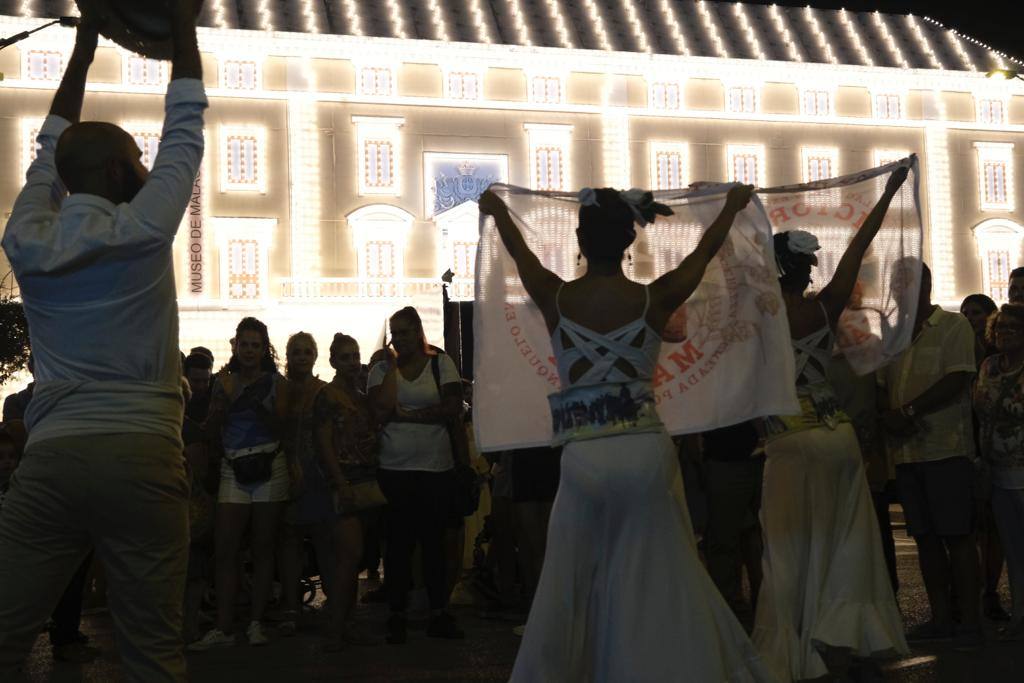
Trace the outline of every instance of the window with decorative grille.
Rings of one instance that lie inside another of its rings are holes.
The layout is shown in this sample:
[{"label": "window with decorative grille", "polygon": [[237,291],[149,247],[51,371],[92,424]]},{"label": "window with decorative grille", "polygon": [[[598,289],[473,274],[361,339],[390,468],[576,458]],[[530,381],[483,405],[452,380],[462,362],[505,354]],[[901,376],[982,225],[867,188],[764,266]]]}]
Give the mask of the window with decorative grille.
[{"label": "window with decorative grille", "polygon": [[831,114],[831,93],[825,90],[805,90],[802,94],[802,99],[801,101],[803,113],[810,116],[827,116]]},{"label": "window with decorative grille", "polygon": [[679,82],[669,81],[671,82],[655,82],[651,84],[649,94],[651,108],[666,110],[677,110],[681,108],[681,91]]},{"label": "window with decorative grille", "polygon": [[394,183],[393,170],[393,146],[391,142],[386,140],[365,140],[364,145],[364,185],[369,188],[377,188],[384,189],[393,187]]},{"label": "window with decorative grille", "polygon": [[236,300],[256,300],[262,298],[260,270],[262,266],[260,259],[260,244],[257,240],[241,239],[230,239],[227,246],[228,258],[227,294],[229,299]]},{"label": "window with decorative grille", "polygon": [[151,170],[158,152],[161,137],[159,133],[153,132],[131,132],[132,136],[136,144],[142,152],[141,161],[146,168]]},{"label": "window with decorative grille", "polygon": [[165,83],[167,79],[166,64],[162,62],[137,56],[128,56],[125,77],[126,82],[133,85],[156,86]]},{"label": "window with decorative grille", "polygon": [[832,161],[828,158],[813,157],[808,160],[808,179],[812,182],[832,177]]},{"label": "window with decorative grille", "polygon": [[392,80],[392,70],[388,67],[363,67],[360,71],[360,93],[364,95],[387,96],[392,94],[393,85]]},{"label": "window with decorative grille", "polygon": [[226,173],[227,180],[233,185],[258,187],[259,183],[259,174],[262,170],[257,166],[258,142],[255,136],[229,134],[225,139],[227,164]]},{"label": "window with decorative grille", "polygon": [[255,90],[258,86],[258,67],[256,61],[246,60],[226,60],[222,65],[221,73],[222,77],[222,88],[238,90]]},{"label": "window with decorative grille", "polygon": [[540,103],[550,103],[554,104],[562,102],[562,90],[561,79],[556,76],[533,76],[531,83],[531,95],[532,101]]},{"label": "window with decorative grille", "polygon": [[874,99],[875,107],[875,117],[881,119],[898,119],[902,118],[902,104],[900,95],[883,93],[884,94],[876,94]]},{"label": "window with decorative grille", "polygon": [[535,166],[536,190],[563,190],[562,181],[563,176],[562,167],[562,151],[559,147],[543,146],[535,149]]},{"label": "window with decorative grille", "polygon": [[731,161],[731,165],[732,181],[757,186],[759,183],[758,155],[750,153],[735,153]]},{"label": "window with decorative grille", "polygon": [[448,96],[453,99],[468,100],[475,100],[480,98],[479,78],[478,74],[473,72],[464,72],[454,71],[448,73],[447,77],[448,89]]},{"label": "window with decorative grille", "polygon": [[29,50],[26,58],[27,76],[28,80],[46,80],[57,81],[62,77],[63,65],[63,55],[58,51],[36,50]]},{"label": "window with decorative grille", "polygon": [[654,189],[662,190],[679,188],[683,187],[685,178],[683,153],[679,151],[661,150],[656,150],[654,162],[655,173],[654,180]]},{"label": "window with decorative grille", "polygon": [[756,90],[752,87],[742,86],[744,87],[733,87],[729,88],[727,98],[727,107],[729,112],[748,113],[754,113],[757,109],[757,99]]}]

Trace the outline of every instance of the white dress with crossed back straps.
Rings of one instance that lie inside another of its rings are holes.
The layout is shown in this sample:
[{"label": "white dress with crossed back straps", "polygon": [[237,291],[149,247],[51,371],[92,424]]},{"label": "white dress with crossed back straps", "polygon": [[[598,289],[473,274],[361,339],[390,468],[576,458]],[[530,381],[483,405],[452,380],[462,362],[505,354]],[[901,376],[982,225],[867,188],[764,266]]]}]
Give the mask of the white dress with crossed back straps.
[{"label": "white dress with crossed back straps", "polygon": [[[642,317],[616,330],[601,334],[561,316],[552,342],[564,390],[551,399],[558,442],[563,442],[560,485],[551,515],[544,566],[511,680],[515,683],[675,683],[774,682],[748,638],[701,565],[687,508],[675,447],[654,413],[651,384],[661,340],[646,321],[646,307]],[[570,369],[581,360],[589,369],[573,382]]]},{"label": "white dress with crossed back straps", "polygon": [[764,538],[763,575],[753,635],[754,642],[775,676],[784,680],[816,679],[829,673],[823,655],[828,647],[843,649],[858,657],[885,659],[908,653],[902,621],[888,576],[860,449],[849,418],[841,412],[827,374],[834,342],[833,330],[827,325],[801,339],[793,339],[801,414],[767,420],[771,435],[767,441],[761,515]]}]

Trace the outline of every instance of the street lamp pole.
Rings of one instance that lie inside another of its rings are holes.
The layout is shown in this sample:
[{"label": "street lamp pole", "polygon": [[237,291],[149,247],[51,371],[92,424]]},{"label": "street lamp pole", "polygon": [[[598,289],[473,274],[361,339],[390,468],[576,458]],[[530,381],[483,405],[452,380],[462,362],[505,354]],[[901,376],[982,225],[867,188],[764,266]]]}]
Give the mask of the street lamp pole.
[{"label": "street lamp pole", "polygon": [[54,20],[29,31],[25,31],[6,38],[0,39],[0,49],[4,48],[21,41],[36,32],[56,24],[69,27],[75,27],[79,25],[80,21],[80,17],[66,16]]},{"label": "street lamp pole", "polygon": [[[0,50],[21,41],[35,33],[50,26],[57,24],[68,27],[77,27],[80,23],[80,18],[73,16],[64,16],[44,24],[29,31],[25,31],[6,38],[0,38]],[[2,72],[0,72],[0,82],[4,77]]]}]

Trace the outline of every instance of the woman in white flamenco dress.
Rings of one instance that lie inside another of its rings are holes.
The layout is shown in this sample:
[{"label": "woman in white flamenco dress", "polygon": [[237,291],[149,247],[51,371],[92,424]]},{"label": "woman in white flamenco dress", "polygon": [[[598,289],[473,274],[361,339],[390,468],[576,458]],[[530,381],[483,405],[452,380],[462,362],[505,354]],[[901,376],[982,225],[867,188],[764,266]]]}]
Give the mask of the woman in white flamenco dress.
[{"label": "woman in white flamenco dress", "polygon": [[826,378],[835,339],[835,328],[853,291],[864,254],[880,228],[889,204],[908,174],[905,167],[893,172],[883,195],[848,246],[831,281],[815,296],[805,296],[819,243],[812,234],[798,230],[775,235],[775,250],[780,272],[780,284],[793,338],[801,415],[766,419],[766,458],[761,516],[764,539],[764,576],[756,611],[753,641],[775,677],[784,681],[843,680],[855,659],[878,660],[908,653],[903,626],[887,571],[859,445],[850,420],[839,409],[833,389]]},{"label": "woman in white flamenco dress", "polygon": [[515,683],[739,683],[775,681],[701,565],[685,502],[675,448],[655,412],[651,381],[665,323],[698,285],[706,267],[723,242],[735,216],[748,202],[753,188],[742,186],[730,190],[725,207],[693,252],[679,266],[646,287],[625,277],[622,271],[623,252],[635,238],[634,219],[641,224],[672,212],[644,196],[604,189],[582,191],[578,242],[587,262],[587,274],[568,283],[544,269],[523,238],[500,198],[488,191],[480,199],[480,212],[492,215],[529,295],[543,313],[552,341],[564,390],[550,397],[557,442],[563,443],[560,486],[551,515],[545,562],[511,680]]}]

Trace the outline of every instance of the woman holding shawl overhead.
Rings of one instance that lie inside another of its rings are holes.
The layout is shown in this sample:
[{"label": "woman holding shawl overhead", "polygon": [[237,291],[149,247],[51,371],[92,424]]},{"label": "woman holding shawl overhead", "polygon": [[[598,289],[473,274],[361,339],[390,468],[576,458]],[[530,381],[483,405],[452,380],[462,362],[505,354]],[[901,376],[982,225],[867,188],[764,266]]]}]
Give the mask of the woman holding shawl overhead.
[{"label": "woman holding shawl overhead", "polygon": [[622,273],[623,254],[636,237],[635,224],[643,226],[672,210],[654,202],[651,193],[587,188],[580,192],[578,244],[588,264],[584,276],[566,283],[540,264],[502,200],[490,190],[480,197],[480,212],[493,216],[504,246],[514,260],[526,290],[543,315],[550,334],[563,390],[550,396],[556,445],[563,445],[560,486],[551,515],[545,562],[511,681],[534,683],[629,681],[761,682],[773,679],[700,563],[687,510],[675,448],[656,414],[652,392],[652,377],[667,320],[698,286],[708,264],[724,242],[736,215],[748,204],[753,188],[739,185],[729,191],[723,210],[703,235],[695,250],[675,268],[645,287]]},{"label": "woman holding shawl overhead", "polygon": [[875,659],[908,653],[902,623],[887,572],[857,438],[849,419],[838,407],[836,396],[826,377],[839,320],[851,297],[864,255],[881,226],[890,203],[909,173],[904,165],[892,172],[883,194],[849,244],[831,281],[815,296],[806,296],[819,245],[812,233],[796,230],[774,235],[779,278],[793,339],[801,414],[766,419],[766,460],[761,518],[765,542],[764,577],[757,607],[754,641],[775,676],[785,681],[813,679],[828,675],[843,679],[855,659]]}]

